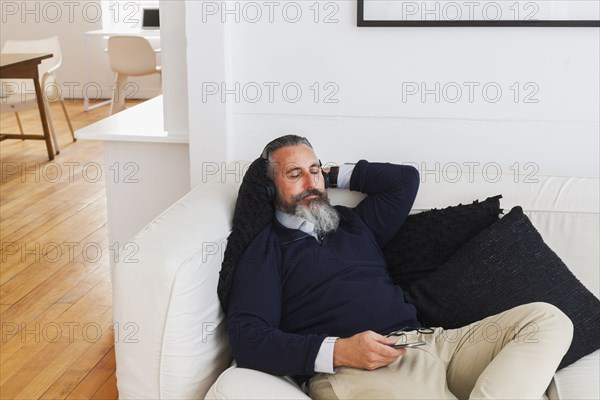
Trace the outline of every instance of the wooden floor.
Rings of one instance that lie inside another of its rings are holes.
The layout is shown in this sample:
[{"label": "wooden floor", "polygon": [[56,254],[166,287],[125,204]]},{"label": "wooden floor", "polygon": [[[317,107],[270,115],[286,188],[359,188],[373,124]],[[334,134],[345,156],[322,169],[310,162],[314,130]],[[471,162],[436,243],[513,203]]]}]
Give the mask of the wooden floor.
[{"label": "wooden floor", "polygon": [[[115,373],[115,360],[112,325],[112,297],[109,270],[109,249],[107,235],[103,150],[102,142],[82,141],[72,142],[60,105],[55,103],[50,109],[55,121],[61,152],[52,162],[48,162],[45,142],[36,140],[6,140],[0,143],[1,170],[0,193],[0,320],[1,324],[0,355],[0,399],[114,399],[118,397]],[[107,106],[85,113],[81,101],[67,101],[67,108],[75,130],[106,117]],[[42,130],[37,111],[20,113],[25,133],[37,133]],[[2,132],[19,133],[14,114],[4,113],[0,120]]]}]

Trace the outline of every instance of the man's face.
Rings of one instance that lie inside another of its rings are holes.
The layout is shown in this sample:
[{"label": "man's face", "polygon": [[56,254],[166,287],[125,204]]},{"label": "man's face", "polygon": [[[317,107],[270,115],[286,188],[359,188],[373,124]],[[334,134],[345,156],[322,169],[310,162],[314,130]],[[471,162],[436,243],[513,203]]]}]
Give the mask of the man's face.
[{"label": "man's face", "polygon": [[324,181],[319,162],[312,149],[302,143],[301,145],[284,147],[277,150],[272,153],[271,158],[273,162],[273,178],[276,188],[278,196],[277,207],[289,213],[299,204],[307,207],[315,202],[320,203],[327,198],[324,185]]}]

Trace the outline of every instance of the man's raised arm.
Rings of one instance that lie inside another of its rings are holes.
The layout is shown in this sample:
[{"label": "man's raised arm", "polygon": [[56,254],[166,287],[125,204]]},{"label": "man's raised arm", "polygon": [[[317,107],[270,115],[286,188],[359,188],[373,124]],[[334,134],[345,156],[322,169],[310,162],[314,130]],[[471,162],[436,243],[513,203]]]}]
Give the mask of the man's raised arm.
[{"label": "man's raised arm", "polygon": [[411,209],[417,194],[420,180],[418,170],[411,166],[386,163],[370,163],[365,160],[361,160],[356,164],[350,179],[350,190],[359,191],[368,195],[354,210],[366,224],[373,234],[379,246],[383,248],[403,224]]}]

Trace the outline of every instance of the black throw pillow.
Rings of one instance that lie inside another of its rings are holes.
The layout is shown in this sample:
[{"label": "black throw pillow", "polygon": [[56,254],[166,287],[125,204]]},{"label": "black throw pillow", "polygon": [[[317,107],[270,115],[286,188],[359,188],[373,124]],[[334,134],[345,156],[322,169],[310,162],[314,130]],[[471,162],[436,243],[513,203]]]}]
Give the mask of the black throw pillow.
[{"label": "black throw pillow", "polygon": [[430,276],[415,283],[407,290],[407,300],[416,306],[419,319],[424,325],[448,328],[458,328],[520,305],[533,302],[547,302],[561,309],[574,323],[574,339],[559,368],[564,368],[584,356],[600,348],[600,301],[574,276],[563,262],[544,242],[539,233],[524,214],[521,207],[514,207],[508,214],[479,234],[458,250],[449,260]]},{"label": "black throw pillow", "polygon": [[232,230],[228,238],[221,268],[217,290],[218,296],[223,310],[227,311],[230,293],[236,266],[242,254],[252,240],[257,236],[260,231],[270,224],[274,217],[274,201],[270,198],[267,188],[270,180],[267,176],[267,162],[260,157],[253,161],[245,174],[239,189],[233,217]]},{"label": "black throw pillow", "polygon": [[435,209],[408,216],[401,228],[391,240],[382,250],[391,276],[395,283],[406,289],[414,282],[425,277],[433,272],[455,253],[458,249],[473,237],[499,219],[501,195],[488,198],[482,202],[476,200],[472,204],[449,207],[439,210]]}]

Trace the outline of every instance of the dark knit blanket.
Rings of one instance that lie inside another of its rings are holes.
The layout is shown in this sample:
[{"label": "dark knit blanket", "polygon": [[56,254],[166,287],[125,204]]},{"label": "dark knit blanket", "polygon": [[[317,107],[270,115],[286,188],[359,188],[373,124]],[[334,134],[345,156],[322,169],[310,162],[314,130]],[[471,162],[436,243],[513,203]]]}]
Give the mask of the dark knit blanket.
[{"label": "dark knit blanket", "polygon": [[252,162],[244,177],[239,190],[234,213],[232,230],[229,236],[220,273],[217,291],[222,308],[227,312],[229,297],[236,266],[242,254],[250,243],[274,218],[274,205],[269,196],[267,188],[269,181],[267,174],[267,162],[262,158],[258,158]]}]

